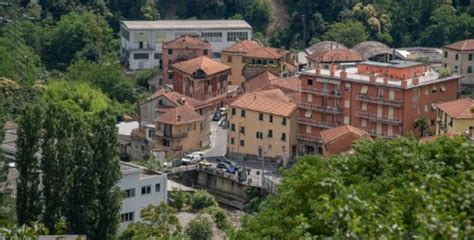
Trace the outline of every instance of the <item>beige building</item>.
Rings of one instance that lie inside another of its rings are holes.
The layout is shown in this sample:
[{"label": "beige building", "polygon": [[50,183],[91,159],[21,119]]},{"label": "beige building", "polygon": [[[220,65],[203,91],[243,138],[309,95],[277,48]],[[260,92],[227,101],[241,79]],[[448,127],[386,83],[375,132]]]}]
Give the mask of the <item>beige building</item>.
[{"label": "beige building", "polygon": [[297,135],[297,104],[288,97],[279,89],[250,93],[246,93],[230,103],[228,117],[229,122],[228,135],[228,154],[232,157],[246,159],[261,159],[261,158],[277,160],[285,163],[294,158],[296,154]]},{"label": "beige building", "polygon": [[441,103],[436,105],[437,109],[436,135],[441,135],[449,133],[454,133],[461,134],[472,133],[472,129],[474,128],[474,100],[469,98],[464,98],[453,101]]},{"label": "beige building", "polygon": [[261,45],[253,41],[246,40],[242,41],[239,41],[230,47],[223,50],[221,54],[221,62],[231,67],[231,73],[228,78],[229,85],[240,85],[245,83],[245,78],[243,72],[245,65],[245,55],[250,52],[262,47]]},{"label": "beige building", "polygon": [[474,86],[474,39],[467,39],[469,40],[460,41],[447,46],[443,47],[443,59],[442,61],[443,67],[448,68],[454,73],[462,75],[461,84]]}]

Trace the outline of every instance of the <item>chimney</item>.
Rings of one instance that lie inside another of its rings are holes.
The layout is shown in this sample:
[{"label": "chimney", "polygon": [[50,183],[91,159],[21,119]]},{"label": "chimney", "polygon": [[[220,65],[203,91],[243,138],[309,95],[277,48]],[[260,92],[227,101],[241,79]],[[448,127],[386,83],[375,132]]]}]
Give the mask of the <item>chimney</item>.
[{"label": "chimney", "polygon": [[340,74],[340,78],[344,80],[348,79],[347,78],[347,74],[348,75],[344,67],[343,66],[341,73]]},{"label": "chimney", "polygon": [[335,65],[331,65],[330,70],[330,77],[334,77],[335,76],[336,66]]},{"label": "chimney", "polygon": [[405,89],[406,89],[408,84],[407,85],[407,80],[402,80],[401,83],[401,87]]},{"label": "chimney", "polygon": [[376,83],[376,76],[374,75],[370,75],[369,79],[370,83]]},{"label": "chimney", "polygon": [[318,77],[321,73],[321,68],[319,62],[318,64],[317,62],[316,67],[315,75],[318,75]]},{"label": "chimney", "polygon": [[185,98],[184,97],[180,97],[182,98],[178,99],[178,102],[179,104],[184,106],[186,102]]},{"label": "chimney", "polygon": [[412,81],[413,85],[417,86],[419,83],[419,79],[418,78],[414,78]]}]

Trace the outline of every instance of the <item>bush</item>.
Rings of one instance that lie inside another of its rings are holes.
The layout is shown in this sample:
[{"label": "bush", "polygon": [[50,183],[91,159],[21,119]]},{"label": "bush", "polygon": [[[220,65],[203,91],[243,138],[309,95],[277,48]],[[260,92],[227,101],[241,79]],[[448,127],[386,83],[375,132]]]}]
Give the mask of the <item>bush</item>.
[{"label": "bush", "polygon": [[205,208],[213,206],[217,206],[217,202],[214,196],[213,196],[206,191],[202,190],[198,190],[200,191],[195,192],[191,199],[191,205],[192,209],[198,211]]},{"label": "bush", "polygon": [[229,219],[226,212],[222,209],[221,208],[216,206],[213,206],[208,208],[204,210],[211,215],[218,228],[225,231],[230,230],[231,226]]},{"label": "bush", "polygon": [[211,223],[206,218],[202,217],[198,217],[189,222],[189,223],[185,231],[186,235],[192,240],[208,240],[212,238],[213,234]]}]

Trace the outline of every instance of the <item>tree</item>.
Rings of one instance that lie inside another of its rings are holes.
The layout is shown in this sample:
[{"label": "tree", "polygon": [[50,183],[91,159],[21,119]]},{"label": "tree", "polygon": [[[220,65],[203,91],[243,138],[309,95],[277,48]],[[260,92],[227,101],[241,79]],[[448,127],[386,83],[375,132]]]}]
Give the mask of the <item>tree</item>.
[{"label": "tree", "polygon": [[140,10],[146,20],[158,20],[160,16],[160,14],[157,8],[154,0],[146,0],[144,4],[141,6]]},{"label": "tree", "polygon": [[428,118],[423,116],[418,118],[417,119],[414,124],[414,127],[420,131],[420,138],[424,136],[425,131],[429,128],[430,122]]},{"label": "tree", "polygon": [[329,30],[324,34],[323,39],[328,40],[339,42],[348,47],[352,47],[359,43],[367,40],[368,36],[367,31],[364,25],[357,21],[347,20],[343,22],[338,22],[334,23],[329,26]]},{"label": "tree", "polygon": [[213,233],[211,224],[208,219],[201,216],[199,216],[190,221],[187,226],[185,231],[187,236],[192,240],[208,240],[212,239]]},{"label": "tree", "polygon": [[357,142],[354,147],[355,153],[351,155],[338,155],[325,159],[319,156],[306,156],[299,159],[296,164],[286,175],[279,188],[278,195],[266,199],[262,204],[261,211],[255,216],[246,216],[243,221],[241,230],[237,232],[235,239],[272,239],[355,238],[365,239],[380,238],[394,239],[407,238],[441,238],[446,237],[465,238],[474,234],[471,217],[474,206],[467,204],[473,196],[468,194],[474,190],[473,174],[474,162],[474,149],[471,142],[462,137],[451,138],[443,137],[434,142],[421,144],[415,139],[400,139],[388,141],[381,139]]},{"label": "tree", "polygon": [[160,239],[168,239],[172,236],[178,235],[181,231],[181,227],[179,223],[179,220],[176,215],[177,212],[176,209],[172,208],[165,203],[161,203],[159,206],[155,206],[151,205],[141,210],[141,217],[143,221],[135,223],[131,223],[127,228],[121,235],[120,239],[148,239],[152,237]]},{"label": "tree", "polygon": [[35,106],[27,106],[23,114],[18,122],[18,138],[16,142],[17,146],[17,153],[16,155],[17,167],[19,174],[17,185],[17,214],[18,224],[21,225],[39,220],[39,217],[42,211],[41,204],[41,193],[39,187],[40,183],[39,174],[39,163],[37,155],[39,148],[39,143],[41,127],[41,123],[38,123],[38,119],[41,119],[42,112],[38,106],[34,105]]},{"label": "tree", "polygon": [[213,206],[217,206],[217,201],[216,201],[214,196],[208,193],[207,191],[203,190],[199,190],[194,193],[191,199],[191,206],[193,210],[199,211],[199,210]]}]

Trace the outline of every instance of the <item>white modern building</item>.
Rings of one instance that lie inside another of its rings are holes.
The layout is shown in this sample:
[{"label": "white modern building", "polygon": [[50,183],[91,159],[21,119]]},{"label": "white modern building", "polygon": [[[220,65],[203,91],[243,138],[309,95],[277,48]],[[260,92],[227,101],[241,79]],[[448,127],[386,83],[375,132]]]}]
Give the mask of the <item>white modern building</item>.
[{"label": "white modern building", "polygon": [[167,174],[155,171],[149,170],[140,166],[125,162],[120,162],[120,168],[122,177],[118,185],[124,194],[121,211],[121,222],[120,226],[123,230],[130,222],[136,222],[141,220],[140,215],[141,210],[150,205],[158,205],[167,200]]},{"label": "white modern building", "polygon": [[220,52],[225,48],[232,46],[238,40],[247,40],[252,39],[252,27],[246,22],[242,20],[159,20],[155,21],[122,21],[120,29],[121,43],[121,59],[130,70],[145,69],[150,69],[160,64],[162,48],[162,43],[173,40],[179,37],[186,35],[196,36],[211,43],[213,52],[214,58],[220,58]]}]

